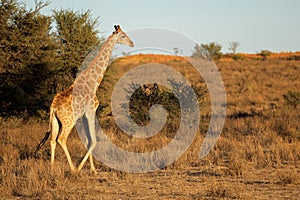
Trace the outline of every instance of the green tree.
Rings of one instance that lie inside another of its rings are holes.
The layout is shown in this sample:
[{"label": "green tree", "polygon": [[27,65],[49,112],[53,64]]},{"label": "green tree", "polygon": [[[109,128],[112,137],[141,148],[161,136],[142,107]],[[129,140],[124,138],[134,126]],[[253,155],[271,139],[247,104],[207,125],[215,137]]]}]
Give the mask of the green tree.
[{"label": "green tree", "polygon": [[201,45],[197,44],[194,46],[194,48],[193,52],[191,56],[194,57],[209,58],[209,54],[208,53]]},{"label": "green tree", "polygon": [[49,35],[51,21],[51,17],[44,16],[39,11],[49,4],[37,1],[34,9],[27,10],[23,5],[16,0],[1,0],[0,11],[0,25],[1,29],[0,36],[0,76],[1,80],[0,84],[1,112],[2,115],[7,115],[26,110],[30,112],[42,104],[42,99],[39,90],[43,85],[46,79],[48,73],[47,69],[49,65],[53,64],[56,52],[55,43]]},{"label": "green tree", "polygon": [[54,11],[54,18],[57,25],[57,41],[59,44],[59,48],[58,55],[59,59],[62,63],[62,72],[69,74],[74,78],[80,67],[84,59],[88,52],[92,50],[93,47],[100,44],[100,38],[96,35],[100,32],[96,28],[98,22],[98,18],[93,19],[91,16],[91,11],[89,10],[81,13],[71,10],[60,10],[58,11]]},{"label": "green tree", "polygon": [[51,18],[40,14],[40,10],[49,4],[41,2],[36,2],[36,6],[34,10],[27,10],[16,0],[2,0],[0,7],[0,25],[1,29],[0,36],[0,45],[1,49],[0,60],[1,58],[0,69],[3,71],[15,73],[21,70],[25,70],[27,66],[43,62],[45,63],[55,56],[54,43],[49,36]]},{"label": "green tree", "polygon": [[218,59],[222,57],[221,48],[222,50],[222,45],[219,44],[215,42],[211,42],[207,44],[201,44],[201,47],[207,51],[208,51],[209,55],[214,59]]},{"label": "green tree", "polygon": [[272,52],[268,50],[260,50],[262,51],[258,54],[263,58],[261,59],[266,60],[268,56],[269,57],[272,53]]}]

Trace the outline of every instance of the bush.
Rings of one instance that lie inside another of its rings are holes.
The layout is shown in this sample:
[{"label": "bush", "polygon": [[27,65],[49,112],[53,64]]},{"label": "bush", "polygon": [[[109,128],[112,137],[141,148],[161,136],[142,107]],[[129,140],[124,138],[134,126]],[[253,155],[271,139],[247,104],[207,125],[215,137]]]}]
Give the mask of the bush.
[{"label": "bush", "polygon": [[[168,114],[166,125],[168,132],[176,132],[180,123],[181,111],[179,102],[177,98],[174,93],[167,88],[163,86],[154,83],[152,84],[148,84],[135,90],[133,94],[130,99],[130,103],[129,107],[131,116],[135,123],[141,126],[145,126],[150,122],[149,111],[152,106],[156,104],[162,105]],[[198,103],[200,103],[200,107],[204,97],[207,93],[207,89],[200,87],[192,86],[194,90],[197,97]],[[178,84],[173,84],[173,86],[180,88],[185,92],[190,90],[185,89],[182,85]],[[190,94],[186,94],[182,96],[190,97]]]},{"label": "bush", "polygon": [[210,42],[212,43],[198,45],[198,44],[195,45],[194,50],[192,54],[192,57],[202,57],[207,58],[207,53],[213,59],[219,59],[221,58],[223,54],[221,53],[222,45],[219,44],[215,42]]},{"label": "bush", "polygon": [[210,56],[214,59],[219,59],[221,58],[223,54],[221,53],[222,45],[219,44],[215,42],[210,42],[212,43],[205,44],[201,44],[202,47],[209,52]]},{"label": "bush", "polygon": [[240,53],[236,53],[238,54],[233,54],[232,57],[232,59],[237,60],[243,60],[247,57],[246,56]]},{"label": "bush", "polygon": [[272,53],[272,52],[268,50],[260,50],[262,51],[258,54],[264,59],[262,60],[266,60],[268,56],[269,57]]}]

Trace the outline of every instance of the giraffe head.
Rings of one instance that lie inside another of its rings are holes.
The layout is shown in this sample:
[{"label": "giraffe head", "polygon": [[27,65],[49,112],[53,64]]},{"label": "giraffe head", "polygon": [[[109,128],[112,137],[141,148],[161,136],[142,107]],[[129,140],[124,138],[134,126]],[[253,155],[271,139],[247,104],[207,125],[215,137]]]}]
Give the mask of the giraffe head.
[{"label": "giraffe head", "polygon": [[119,25],[116,25],[114,26],[115,30],[113,33],[113,37],[114,35],[116,39],[116,43],[121,44],[127,45],[131,47],[135,46],[134,45],[134,44],[126,34],[126,33],[122,31]]}]

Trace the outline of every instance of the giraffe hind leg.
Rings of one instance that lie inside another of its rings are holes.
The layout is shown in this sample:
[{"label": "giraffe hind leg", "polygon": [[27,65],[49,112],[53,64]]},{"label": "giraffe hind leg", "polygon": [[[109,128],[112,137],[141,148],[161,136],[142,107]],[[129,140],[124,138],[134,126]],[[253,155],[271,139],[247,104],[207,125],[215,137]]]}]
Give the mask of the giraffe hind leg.
[{"label": "giraffe hind leg", "polygon": [[68,136],[70,133],[74,125],[73,123],[71,124],[63,124],[62,122],[62,128],[61,133],[58,137],[58,142],[61,146],[65,153],[69,164],[72,172],[76,172],[76,170],[72,161],[69,151],[67,147],[67,140]]},{"label": "giraffe hind leg", "polygon": [[54,163],[55,153],[56,146],[56,142],[59,132],[59,123],[54,113],[53,116],[52,116],[50,121],[51,125],[51,137],[50,141],[51,151],[51,171],[53,172]]}]

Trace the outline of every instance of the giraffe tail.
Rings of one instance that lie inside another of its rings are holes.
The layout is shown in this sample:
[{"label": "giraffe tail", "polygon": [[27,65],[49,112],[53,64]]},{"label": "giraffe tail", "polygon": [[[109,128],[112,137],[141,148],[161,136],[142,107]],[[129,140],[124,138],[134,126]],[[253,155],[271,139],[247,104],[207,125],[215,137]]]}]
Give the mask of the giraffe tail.
[{"label": "giraffe tail", "polygon": [[37,158],[37,154],[41,148],[45,143],[48,139],[50,135],[50,131],[47,131],[44,137],[39,144],[34,152],[34,154]]},{"label": "giraffe tail", "polygon": [[50,135],[52,130],[52,126],[51,125],[53,122],[53,116],[55,117],[54,111],[52,108],[50,111],[50,115],[49,128],[47,132],[46,132],[44,137],[36,148],[34,152],[35,157],[37,157],[37,154],[41,148],[45,143],[48,139]]}]

